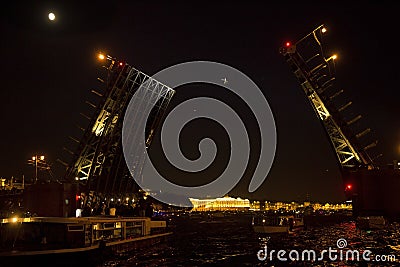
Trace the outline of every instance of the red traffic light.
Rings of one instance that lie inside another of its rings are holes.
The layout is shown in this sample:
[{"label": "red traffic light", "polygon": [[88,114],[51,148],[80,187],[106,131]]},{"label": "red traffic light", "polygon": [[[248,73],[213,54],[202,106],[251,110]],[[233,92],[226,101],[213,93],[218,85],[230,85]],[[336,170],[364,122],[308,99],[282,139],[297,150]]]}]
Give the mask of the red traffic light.
[{"label": "red traffic light", "polygon": [[290,42],[286,42],[285,45],[287,47],[288,47],[292,44]]},{"label": "red traffic light", "polygon": [[349,183],[346,187],[346,190],[351,190],[352,189],[352,185],[350,184]]}]

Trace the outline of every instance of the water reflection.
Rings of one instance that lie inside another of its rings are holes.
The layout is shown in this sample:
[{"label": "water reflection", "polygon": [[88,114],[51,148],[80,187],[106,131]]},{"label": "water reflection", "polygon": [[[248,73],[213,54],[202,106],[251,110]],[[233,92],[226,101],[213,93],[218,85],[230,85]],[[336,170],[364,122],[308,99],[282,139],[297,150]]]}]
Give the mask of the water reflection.
[{"label": "water reflection", "polygon": [[[228,216],[217,218],[201,218],[176,217],[170,221],[174,231],[174,236],[165,244],[157,246],[150,250],[140,251],[104,262],[101,266],[203,266],[400,266],[400,225],[392,222],[386,229],[371,231],[362,231],[356,228],[356,224],[352,221],[338,224],[310,227],[305,230],[288,235],[268,236],[254,233],[251,227],[251,216],[242,215],[240,216]],[[287,251],[294,250],[300,251],[305,249],[319,252],[330,247],[337,249],[336,243],[339,238],[344,238],[347,242],[346,249],[356,249],[362,251],[368,249],[372,251],[371,258],[377,255],[395,255],[397,262],[376,262],[370,263],[363,261],[358,262],[344,261],[346,260],[330,262],[328,257],[321,261],[311,262],[295,262],[289,261],[284,263],[277,260],[269,261],[261,261],[257,259],[257,252],[266,245],[270,249],[278,250],[282,249]]]}]

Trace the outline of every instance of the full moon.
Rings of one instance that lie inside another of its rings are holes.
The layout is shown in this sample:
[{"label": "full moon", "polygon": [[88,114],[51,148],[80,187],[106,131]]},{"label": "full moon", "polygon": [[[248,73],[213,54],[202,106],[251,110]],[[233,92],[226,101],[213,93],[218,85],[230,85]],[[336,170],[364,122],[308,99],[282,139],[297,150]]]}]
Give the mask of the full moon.
[{"label": "full moon", "polygon": [[55,19],[55,14],[53,13],[49,13],[48,16],[49,20],[54,21]]}]

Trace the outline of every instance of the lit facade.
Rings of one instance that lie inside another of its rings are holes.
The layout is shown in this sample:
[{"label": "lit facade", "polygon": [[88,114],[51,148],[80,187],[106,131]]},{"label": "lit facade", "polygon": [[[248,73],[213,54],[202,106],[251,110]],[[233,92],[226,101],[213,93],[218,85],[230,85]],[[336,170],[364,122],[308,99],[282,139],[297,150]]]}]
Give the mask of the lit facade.
[{"label": "lit facade", "polygon": [[323,204],[317,203],[305,202],[301,204],[296,202],[284,203],[286,202],[272,202],[266,201],[265,204],[265,210],[269,210],[274,211],[279,210],[283,210],[287,211],[300,209],[308,207],[310,207],[314,210],[323,210],[327,211],[344,210],[352,210],[352,206],[351,203],[347,203],[333,204],[327,203]]},{"label": "lit facade", "polygon": [[[192,211],[230,211],[249,210],[251,207],[250,201],[248,199],[234,198],[227,196],[226,197],[213,199],[197,199],[191,198],[189,199],[191,202],[193,206]],[[258,206],[259,208],[259,204],[258,202]],[[255,205],[257,205],[256,202]]]},{"label": "lit facade", "polygon": [[228,196],[224,196],[226,197],[211,199],[201,199],[189,198],[193,206],[192,211],[234,211],[253,210],[260,211],[258,210],[275,211],[291,211],[305,208],[310,207],[314,210],[323,210],[327,211],[344,210],[352,210],[352,206],[351,203],[345,203],[335,204],[325,203],[325,204],[306,202],[302,203],[294,202],[277,202],[265,201],[263,208],[260,201],[252,201],[251,203],[249,199],[233,198]]}]

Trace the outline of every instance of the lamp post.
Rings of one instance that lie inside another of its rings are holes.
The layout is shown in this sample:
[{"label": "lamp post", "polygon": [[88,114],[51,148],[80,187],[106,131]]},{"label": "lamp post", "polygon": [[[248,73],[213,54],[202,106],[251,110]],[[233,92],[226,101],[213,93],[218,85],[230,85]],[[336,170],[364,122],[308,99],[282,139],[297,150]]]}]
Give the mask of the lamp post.
[{"label": "lamp post", "polygon": [[44,161],[45,157],[44,156],[40,156],[36,155],[32,157],[32,161],[34,162],[35,168],[35,182],[34,182],[36,185],[38,178],[38,162],[43,161]]}]

